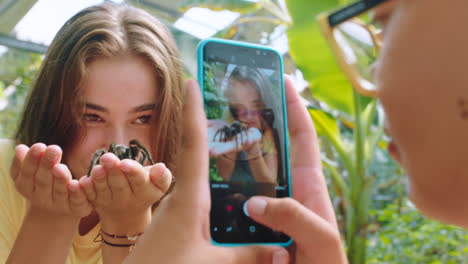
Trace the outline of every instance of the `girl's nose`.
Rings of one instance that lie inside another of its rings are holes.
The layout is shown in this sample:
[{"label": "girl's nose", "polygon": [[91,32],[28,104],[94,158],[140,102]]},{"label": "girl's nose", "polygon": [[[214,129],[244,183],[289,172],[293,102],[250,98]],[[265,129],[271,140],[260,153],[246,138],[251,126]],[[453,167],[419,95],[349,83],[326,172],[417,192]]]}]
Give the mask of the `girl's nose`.
[{"label": "girl's nose", "polygon": [[129,137],[131,137],[124,127],[114,127],[113,126],[112,131],[109,132],[109,144],[113,143],[116,144],[128,145],[131,138]]}]

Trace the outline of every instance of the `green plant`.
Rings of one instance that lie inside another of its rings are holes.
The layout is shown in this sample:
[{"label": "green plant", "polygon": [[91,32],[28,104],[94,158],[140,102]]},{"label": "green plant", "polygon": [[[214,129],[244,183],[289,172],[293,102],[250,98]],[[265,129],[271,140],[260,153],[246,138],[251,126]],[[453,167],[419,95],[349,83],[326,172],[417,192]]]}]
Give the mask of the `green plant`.
[{"label": "green plant", "polygon": [[449,226],[433,221],[427,219],[416,210],[405,197],[401,204],[395,203],[390,203],[384,208],[377,210],[371,210],[370,214],[373,225],[378,227],[375,232],[369,234],[368,246],[370,250],[368,254],[367,263],[372,264],[423,263],[442,264],[464,264],[468,263],[468,233],[459,228]]},{"label": "green plant", "polygon": [[13,49],[9,48],[0,58],[0,138],[13,138],[26,96],[30,90],[33,81],[42,61],[42,55]]},{"label": "green plant", "polygon": [[[207,119],[221,119],[224,112],[227,106],[227,103],[223,96],[220,94],[216,88],[221,86],[220,80],[224,79],[219,77],[223,74],[225,70],[225,65],[213,64],[205,63],[204,67],[206,69],[205,73],[204,86],[205,109],[207,112]],[[217,181],[224,181],[219,175],[216,165],[216,157],[210,157],[210,161],[209,174],[210,180]]]}]

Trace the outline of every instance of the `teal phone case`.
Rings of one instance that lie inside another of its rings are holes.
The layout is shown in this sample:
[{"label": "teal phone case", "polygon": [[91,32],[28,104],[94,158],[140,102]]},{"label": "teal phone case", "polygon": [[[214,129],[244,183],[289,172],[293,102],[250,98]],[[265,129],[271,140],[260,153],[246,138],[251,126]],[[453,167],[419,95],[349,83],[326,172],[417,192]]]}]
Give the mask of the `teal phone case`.
[{"label": "teal phone case", "polygon": [[[253,48],[270,51],[277,55],[280,63],[281,92],[282,94],[282,109],[284,116],[283,128],[285,135],[285,140],[284,144],[286,165],[285,163],[287,176],[288,184],[290,188],[288,188],[289,192],[287,196],[292,197],[292,184],[290,171],[289,152],[289,142],[288,140],[289,136],[287,126],[287,114],[284,81],[284,77],[283,62],[281,54],[277,51],[271,48],[259,45],[248,43],[236,41],[214,38],[203,39],[198,45],[197,52],[198,76],[198,82],[200,86],[202,95],[203,97],[204,91],[204,73],[203,68],[204,48],[207,43],[213,42],[244,47]],[[221,246],[233,246],[256,245],[277,245],[281,246],[286,247],[292,244],[293,240],[291,237],[290,240],[286,242],[274,243],[220,243],[212,239],[211,240],[213,244]]]}]

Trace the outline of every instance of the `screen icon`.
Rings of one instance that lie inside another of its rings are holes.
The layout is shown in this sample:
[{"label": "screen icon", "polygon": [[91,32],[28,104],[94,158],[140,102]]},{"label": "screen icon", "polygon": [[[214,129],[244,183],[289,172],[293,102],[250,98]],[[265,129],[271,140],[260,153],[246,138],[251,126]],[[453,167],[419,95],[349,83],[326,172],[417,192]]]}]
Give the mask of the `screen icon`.
[{"label": "screen icon", "polygon": [[252,225],[250,226],[249,227],[249,231],[252,233],[256,232],[256,227]]}]

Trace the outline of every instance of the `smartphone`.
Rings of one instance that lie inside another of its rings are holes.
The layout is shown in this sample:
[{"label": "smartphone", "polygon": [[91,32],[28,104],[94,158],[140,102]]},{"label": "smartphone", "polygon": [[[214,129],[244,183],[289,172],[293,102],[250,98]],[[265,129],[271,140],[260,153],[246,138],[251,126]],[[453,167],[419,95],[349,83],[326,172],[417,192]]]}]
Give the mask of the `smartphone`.
[{"label": "smartphone", "polygon": [[209,181],[211,194],[210,229],[213,243],[223,245],[264,244],[288,245],[292,242],[291,238],[282,233],[255,222],[245,214],[245,201],[256,195],[275,197],[291,197],[291,186],[289,162],[288,139],[282,57],[276,50],[267,47],[234,41],[218,39],[206,39],[198,45],[198,77],[203,97],[206,116],[208,120],[208,132],[210,163],[209,172]]}]

